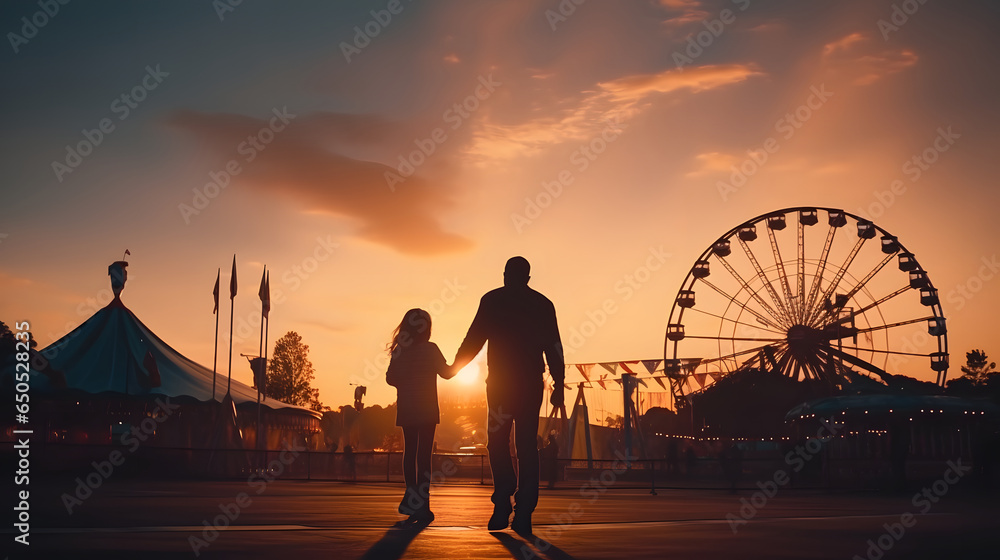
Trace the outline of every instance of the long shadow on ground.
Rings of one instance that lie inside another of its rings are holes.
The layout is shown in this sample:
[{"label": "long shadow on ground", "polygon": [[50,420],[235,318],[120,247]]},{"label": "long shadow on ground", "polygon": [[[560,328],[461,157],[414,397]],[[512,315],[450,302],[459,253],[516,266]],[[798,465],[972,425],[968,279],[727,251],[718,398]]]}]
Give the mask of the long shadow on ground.
[{"label": "long shadow on ground", "polygon": [[575,558],[553,544],[535,535],[519,539],[509,534],[500,532],[490,532],[516,559],[527,560],[534,558],[541,558],[551,560],[575,560]]},{"label": "long shadow on ground", "polygon": [[415,523],[405,524],[401,522],[392,526],[381,539],[372,546],[360,559],[365,560],[397,560],[402,557],[410,543],[428,525],[421,523]]}]

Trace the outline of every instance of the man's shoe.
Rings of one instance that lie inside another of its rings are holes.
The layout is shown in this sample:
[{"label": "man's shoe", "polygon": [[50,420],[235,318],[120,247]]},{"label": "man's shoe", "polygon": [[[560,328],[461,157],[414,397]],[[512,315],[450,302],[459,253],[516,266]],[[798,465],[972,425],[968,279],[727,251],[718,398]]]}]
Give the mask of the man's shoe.
[{"label": "man's shoe", "polygon": [[398,507],[398,513],[409,516],[414,514],[416,510],[410,506],[410,501],[412,497],[416,495],[416,492],[410,488],[407,488],[402,499]]},{"label": "man's shoe", "polygon": [[412,515],[414,511],[409,507],[408,502],[408,497],[404,495],[404,496],[400,503],[398,507],[398,513],[405,515]]},{"label": "man's shoe", "polygon": [[532,529],[531,514],[519,514],[515,513],[511,526],[512,530],[516,533],[522,536],[528,536],[532,535]]},{"label": "man's shoe", "polygon": [[488,523],[488,531],[500,531],[508,527],[511,510],[509,507],[505,508],[499,505],[495,505],[493,513]]},{"label": "man's shoe", "polygon": [[427,525],[431,523],[435,518],[433,512],[429,509],[425,508],[417,511],[408,519],[408,523],[409,522],[421,525]]}]

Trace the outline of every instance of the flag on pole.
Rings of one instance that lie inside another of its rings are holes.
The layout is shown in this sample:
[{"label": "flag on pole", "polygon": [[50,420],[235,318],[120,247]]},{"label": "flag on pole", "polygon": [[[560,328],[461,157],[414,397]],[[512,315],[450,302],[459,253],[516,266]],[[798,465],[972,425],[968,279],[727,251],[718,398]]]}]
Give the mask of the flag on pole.
[{"label": "flag on pole", "polygon": [[215,305],[213,310],[213,314],[218,314],[219,304],[220,283],[221,273],[221,268],[217,273],[217,279],[213,290],[214,302]]},{"label": "flag on pole", "polygon": [[234,299],[237,293],[237,280],[236,257],[234,253],[230,285],[230,298]]},{"label": "flag on pole", "polygon": [[237,292],[237,280],[236,259],[236,255],[234,254],[230,284],[231,310],[229,341],[229,367],[227,383],[227,389],[226,393],[227,397],[230,395],[232,367],[232,353],[233,339],[232,335],[233,331],[235,300],[235,296]]},{"label": "flag on pole", "polygon": [[269,284],[269,279],[266,275],[266,267],[264,272],[262,272],[262,276],[258,294],[262,305],[262,314],[264,318],[268,318],[270,307]]},{"label": "flag on pole", "polygon": [[250,362],[254,380],[254,384],[260,394],[266,398],[266,380],[267,360],[262,357],[251,358]]}]

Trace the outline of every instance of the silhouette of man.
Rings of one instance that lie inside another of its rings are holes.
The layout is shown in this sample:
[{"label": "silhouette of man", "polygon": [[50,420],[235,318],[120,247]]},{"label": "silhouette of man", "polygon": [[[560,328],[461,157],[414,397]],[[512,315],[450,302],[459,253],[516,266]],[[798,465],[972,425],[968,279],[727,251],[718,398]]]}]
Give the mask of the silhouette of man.
[{"label": "silhouette of man", "polygon": [[[495,506],[487,528],[493,532],[507,528],[512,510],[515,515],[510,527],[521,535],[531,535],[531,515],[537,505],[539,478],[539,454],[536,441],[544,389],[543,373],[547,362],[555,383],[551,399],[552,406],[562,406],[564,401],[564,360],[554,307],[550,300],[528,286],[530,266],[526,259],[517,255],[507,261],[504,272],[504,286],[486,293],[481,299],[478,311],[455,358],[454,367],[460,369],[473,359],[488,339],[487,359],[488,438],[487,446],[494,483],[494,490],[491,499]],[[512,427],[514,431],[518,470],[515,475],[509,444]]]}]

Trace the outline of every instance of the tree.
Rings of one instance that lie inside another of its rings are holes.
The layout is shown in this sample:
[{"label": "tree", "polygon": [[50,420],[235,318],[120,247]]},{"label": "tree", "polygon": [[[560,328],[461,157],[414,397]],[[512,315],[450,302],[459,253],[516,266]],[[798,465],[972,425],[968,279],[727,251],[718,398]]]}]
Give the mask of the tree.
[{"label": "tree", "polygon": [[318,412],[323,412],[325,408],[329,411],[329,407],[324,407],[319,398],[319,389],[311,389],[311,394],[308,406],[311,409]]},{"label": "tree", "polygon": [[[25,337],[18,338],[6,323],[0,320],[0,366],[9,360],[13,360],[18,351],[17,346],[17,342],[21,341]],[[35,348],[37,344],[30,332],[27,333],[28,344],[31,349]],[[23,344],[21,348],[23,352]]]},{"label": "tree", "polygon": [[293,331],[290,331],[276,341],[273,354],[269,360],[266,383],[266,392],[267,396],[295,405],[309,407],[315,410],[321,409],[318,390],[314,389],[310,385],[314,378],[314,369],[308,358],[309,346],[303,343],[300,335]]},{"label": "tree", "polygon": [[962,378],[968,378],[973,384],[978,386],[986,384],[988,377],[998,372],[995,371],[996,362],[989,362],[987,354],[982,349],[975,349],[966,353],[967,365],[960,367],[964,374]]},{"label": "tree", "polygon": [[0,321],[0,364],[3,364],[9,358],[15,354],[15,348],[16,340],[14,334],[6,324],[2,321]]}]

